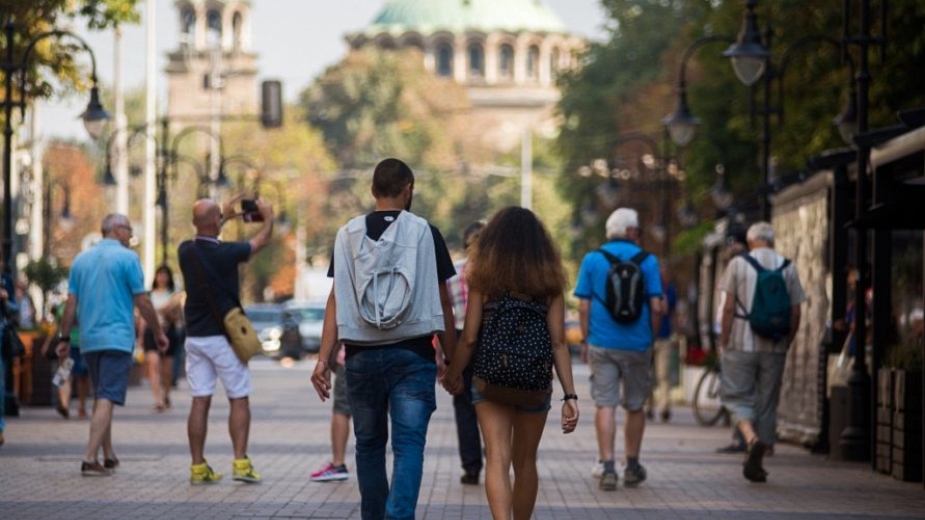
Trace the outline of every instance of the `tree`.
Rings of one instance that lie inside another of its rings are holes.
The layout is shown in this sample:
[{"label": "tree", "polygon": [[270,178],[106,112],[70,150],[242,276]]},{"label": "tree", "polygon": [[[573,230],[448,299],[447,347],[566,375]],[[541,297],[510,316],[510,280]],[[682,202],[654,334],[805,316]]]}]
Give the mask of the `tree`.
[{"label": "tree", "polygon": [[[14,42],[6,41],[6,35],[0,30],[0,49],[6,50],[10,45],[14,46],[13,55],[17,61],[22,59],[27,43],[41,33],[60,28],[81,18],[91,30],[99,30],[125,23],[136,23],[140,20],[136,7],[140,0],[0,0],[0,24],[14,23],[16,29]],[[41,40],[35,45],[33,58],[28,63],[29,70],[26,75],[26,98],[47,98],[53,95],[53,84],[49,78],[56,78],[65,90],[83,90],[89,85],[84,70],[88,70],[89,58],[75,38],[63,37],[49,37]],[[48,76],[35,73],[40,69],[48,68]]]},{"label": "tree", "polygon": [[[562,76],[563,95],[559,107],[565,123],[558,144],[565,158],[560,184],[572,205],[576,224],[585,216],[607,214],[595,191],[604,182],[599,178],[575,176],[578,170],[608,156],[614,138],[624,131],[640,129],[658,136],[660,119],[674,107],[678,60],[692,42],[705,35],[735,36],[740,29],[745,3],[696,0],[603,0],[612,30],[610,41],[589,47],[582,70]],[[780,0],[760,3],[756,10],[762,30],[770,19],[774,34],[772,49],[774,65],[781,66],[784,50],[791,49],[782,87],[783,105],[777,102],[778,84],[775,80],[773,108],[782,108],[784,117],[772,116],[771,148],[775,172],[778,177],[803,169],[807,158],[832,148],[845,146],[831,122],[843,108],[848,95],[850,76],[836,45],[815,39],[796,46],[809,35],[842,39],[842,4]],[[702,122],[692,143],[676,153],[685,172],[685,191],[699,207],[713,181],[717,165],[722,165],[737,197],[757,201],[756,190],[764,178],[760,169],[760,117],[750,118],[750,91],[735,79],[722,44],[702,46],[687,63],[688,100],[692,111]],[[925,7],[918,1],[889,2],[886,46],[882,61],[872,51],[870,128],[895,124],[895,111],[925,104],[925,93],[910,74],[925,67]],[[587,244],[600,235],[599,226],[576,240]],[[881,34],[880,19],[874,20],[873,33]],[[849,46],[854,62],[858,62],[857,46]],[[848,4],[855,11],[857,2]]]}]

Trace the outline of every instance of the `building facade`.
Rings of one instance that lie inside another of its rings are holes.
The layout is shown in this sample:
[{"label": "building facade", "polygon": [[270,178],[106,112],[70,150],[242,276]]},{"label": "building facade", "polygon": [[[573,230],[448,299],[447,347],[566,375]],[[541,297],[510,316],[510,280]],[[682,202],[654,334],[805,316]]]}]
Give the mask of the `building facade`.
[{"label": "building facade", "polygon": [[547,133],[554,131],[553,108],[560,96],[555,83],[557,72],[577,66],[576,53],[585,46],[582,38],[569,34],[557,16],[539,0],[392,0],[386,4],[370,25],[345,37],[352,51],[371,46],[381,49],[416,49],[422,54],[425,68],[434,74],[464,86],[468,93],[473,121],[486,131],[481,135],[484,142],[499,151],[507,151],[518,145],[525,131]]}]

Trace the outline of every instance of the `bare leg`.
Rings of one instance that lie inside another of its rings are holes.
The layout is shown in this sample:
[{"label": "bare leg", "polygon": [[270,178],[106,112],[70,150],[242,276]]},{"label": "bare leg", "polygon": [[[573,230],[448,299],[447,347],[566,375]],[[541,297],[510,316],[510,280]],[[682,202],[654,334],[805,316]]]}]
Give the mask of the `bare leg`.
[{"label": "bare leg", "polygon": [[532,515],[535,505],[538,487],[537,462],[537,449],[544,431],[547,413],[526,413],[520,412],[515,415],[513,426],[513,444],[512,461],[514,473],[513,498],[513,520],[529,520]]},{"label": "bare leg", "polygon": [[349,425],[350,417],[339,413],[332,414],[331,427],[332,465],[337,466],[345,465],[346,447],[349,437]]},{"label": "bare leg", "polygon": [[229,431],[232,441],[235,459],[243,459],[247,457],[247,450],[250,422],[249,400],[247,396],[242,398],[230,399]]},{"label": "bare leg", "polygon": [[204,462],[204,446],[207,434],[208,417],[211,401],[211,396],[205,396],[203,397],[193,397],[192,403],[188,418],[188,435],[190,448],[190,452],[193,464],[200,464]]},{"label": "bare leg", "polygon": [[645,425],[646,418],[642,409],[637,411],[627,411],[625,429],[625,457],[639,457]]},{"label": "bare leg", "polygon": [[59,408],[58,411],[63,417],[67,418],[69,414],[69,408],[73,377],[68,377],[58,389]]},{"label": "bare leg", "polygon": [[90,433],[86,451],[84,457],[84,461],[89,462],[97,461],[101,446],[108,458],[112,453],[111,434],[111,425],[113,413],[113,403],[106,398],[101,398],[94,401],[93,412],[90,425]]},{"label": "bare leg", "polygon": [[513,407],[499,404],[488,401],[483,401],[475,405],[485,445],[486,456],[485,477],[485,487],[491,513],[494,520],[511,520],[513,497],[510,473],[512,455],[512,431],[515,412]]},{"label": "bare leg", "polygon": [[88,374],[74,376],[74,383],[77,389],[78,407],[78,417],[83,418],[87,416],[87,402],[90,391],[90,379]]},{"label": "bare leg", "polygon": [[154,350],[149,350],[145,352],[145,359],[148,377],[154,400],[154,404],[158,411],[162,410],[164,405],[161,389],[160,354]]},{"label": "bare leg", "polygon": [[161,376],[160,381],[163,398],[163,402],[168,408],[170,405],[170,394],[172,382],[172,378],[174,357],[165,355],[161,357]]},{"label": "bare leg", "polygon": [[614,459],[614,449],[616,433],[615,414],[615,407],[598,407],[596,412],[595,421],[599,452],[599,460],[605,461]]}]

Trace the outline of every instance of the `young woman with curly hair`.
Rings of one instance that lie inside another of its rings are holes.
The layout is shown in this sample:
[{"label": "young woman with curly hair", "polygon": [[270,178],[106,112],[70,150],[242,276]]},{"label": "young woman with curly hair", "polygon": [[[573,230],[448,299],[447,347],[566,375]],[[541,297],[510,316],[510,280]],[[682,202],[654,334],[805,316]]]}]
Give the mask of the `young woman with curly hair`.
[{"label": "young woman with curly hair", "polygon": [[[560,255],[544,226],[531,211],[517,207],[508,207],[498,212],[485,227],[472,247],[466,272],[469,286],[469,297],[463,333],[444,379],[444,387],[453,395],[462,391],[461,372],[469,363],[479,345],[479,331],[488,321],[503,296],[509,293],[541,302],[547,306],[546,322],[551,336],[555,370],[564,392],[561,414],[561,426],[564,433],[574,432],[579,416],[568,349],[564,339],[564,292],[567,282]],[[472,396],[486,448],[486,492],[493,519],[529,520],[534,509],[538,487],[537,451],[544,429],[551,399],[548,395],[542,405],[533,407],[505,404],[485,399],[473,385]],[[512,466],[514,473],[513,486],[509,474]]]}]

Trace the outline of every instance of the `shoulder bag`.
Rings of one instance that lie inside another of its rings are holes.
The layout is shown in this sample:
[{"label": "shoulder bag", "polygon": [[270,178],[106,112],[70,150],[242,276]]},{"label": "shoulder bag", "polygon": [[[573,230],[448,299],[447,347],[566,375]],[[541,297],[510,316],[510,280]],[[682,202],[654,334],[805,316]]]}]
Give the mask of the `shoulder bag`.
[{"label": "shoulder bag", "polygon": [[241,307],[238,298],[234,298],[236,305],[220,319],[201,261],[198,249],[193,242],[195,261],[213,316],[222,325],[227,338],[239,360],[246,365],[250,358],[262,352],[261,342],[252,324]]}]

